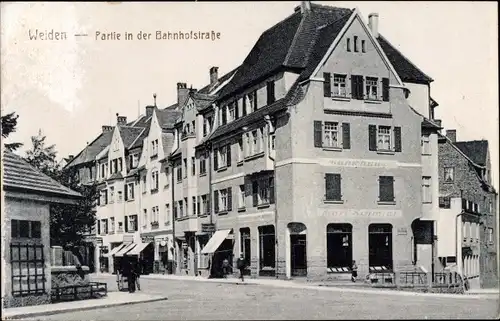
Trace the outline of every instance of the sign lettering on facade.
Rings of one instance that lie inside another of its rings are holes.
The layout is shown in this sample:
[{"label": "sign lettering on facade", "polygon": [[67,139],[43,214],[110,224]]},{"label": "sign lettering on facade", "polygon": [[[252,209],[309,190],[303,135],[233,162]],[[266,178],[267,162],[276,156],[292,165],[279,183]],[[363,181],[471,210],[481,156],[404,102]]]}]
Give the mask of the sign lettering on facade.
[{"label": "sign lettering on facade", "polygon": [[142,236],[141,239],[143,243],[155,242],[154,241],[154,237],[152,236]]},{"label": "sign lettering on facade", "polygon": [[407,235],[407,228],[398,228],[397,231],[397,235]]},{"label": "sign lettering on facade", "polygon": [[207,223],[203,223],[202,222],[201,227],[202,232],[206,233],[215,232],[215,224]]},{"label": "sign lettering on facade", "polygon": [[322,216],[329,217],[343,217],[364,218],[397,218],[402,217],[402,212],[399,210],[353,210],[347,209],[349,210],[326,210],[322,212]]},{"label": "sign lettering on facade", "polygon": [[134,240],[133,235],[124,235],[123,238],[123,242],[133,242]]},{"label": "sign lettering on facade", "polygon": [[397,163],[393,161],[366,160],[360,159],[320,159],[320,164],[324,166],[347,167],[353,167],[358,168],[356,167],[373,168],[397,168]]}]

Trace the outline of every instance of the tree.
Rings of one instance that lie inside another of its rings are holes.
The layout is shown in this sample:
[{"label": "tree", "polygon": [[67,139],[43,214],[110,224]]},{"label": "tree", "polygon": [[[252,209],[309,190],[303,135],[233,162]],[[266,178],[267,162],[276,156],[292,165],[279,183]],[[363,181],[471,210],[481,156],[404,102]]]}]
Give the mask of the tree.
[{"label": "tree", "polygon": [[83,198],[78,201],[77,204],[52,204],[50,208],[50,226],[51,246],[57,245],[71,248],[72,246],[81,245],[83,240],[84,235],[95,222],[95,204],[98,197],[98,192],[95,185],[81,185],[76,178],[78,169],[73,167],[68,169],[62,169],[56,160],[57,153],[54,145],[45,146],[45,138],[40,130],[37,136],[32,136],[32,149],[27,151],[25,160],[45,174],[67,187],[82,194]]},{"label": "tree", "polygon": [[41,129],[37,136],[31,136],[32,145],[32,149],[27,151],[25,160],[30,164],[41,171],[43,173],[55,179],[59,174],[60,168],[56,160],[57,153],[55,149],[55,145],[45,146],[45,142],[46,136],[42,135]]},{"label": "tree", "polygon": [[[4,116],[1,116],[1,132],[3,139],[7,138],[10,134],[16,131],[17,121],[20,115],[16,115],[15,112],[10,113]],[[7,144],[7,142],[4,146],[7,150],[12,151],[14,151],[24,145],[21,143],[11,143]]]}]

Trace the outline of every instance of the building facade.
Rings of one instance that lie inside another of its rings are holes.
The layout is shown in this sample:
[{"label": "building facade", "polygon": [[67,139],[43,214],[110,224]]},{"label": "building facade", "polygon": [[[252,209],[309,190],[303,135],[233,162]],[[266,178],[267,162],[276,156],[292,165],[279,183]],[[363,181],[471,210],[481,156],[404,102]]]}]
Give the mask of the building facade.
[{"label": "building facade", "polygon": [[[441,217],[439,206],[440,176],[438,160],[438,140],[442,123],[434,117],[437,104],[431,97],[430,85],[433,80],[413,64],[378,32],[378,14],[370,14],[367,24],[358,10],[318,5],[303,1],[291,15],[264,32],[241,65],[220,78],[217,67],[209,68],[209,84],[199,90],[188,87],[186,83],[177,83],[177,101],[167,108],[146,107],[146,115],[131,123],[109,127],[115,138],[93,155],[97,167],[113,166],[113,159],[119,157],[127,168],[119,166],[119,177],[107,172],[103,189],[125,181],[117,189],[137,188],[125,208],[102,204],[97,213],[102,222],[136,214],[132,243],[142,243],[137,249],[146,249],[153,242],[153,265],[170,261],[171,272],[193,275],[217,275],[223,259],[234,262],[241,253],[248,264],[247,274],[257,277],[273,276],[283,278],[340,279],[349,278],[353,261],[357,263],[361,277],[380,272],[409,271],[436,271],[440,263],[437,259],[437,220]],[[145,129],[135,131],[130,143],[124,143],[124,127]],[[131,251],[124,243],[114,250],[108,245],[112,255]]]},{"label": "building facade", "polygon": [[498,286],[497,248],[496,239],[498,225],[496,212],[498,199],[498,195],[491,183],[491,168],[488,144],[486,140],[476,141],[457,141],[457,135],[456,130],[446,130],[446,136],[441,136],[439,140],[439,166],[440,184],[439,188],[440,196],[440,211],[438,223],[438,255],[442,268],[455,270],[468,279],[471,288],[486,288]]}]

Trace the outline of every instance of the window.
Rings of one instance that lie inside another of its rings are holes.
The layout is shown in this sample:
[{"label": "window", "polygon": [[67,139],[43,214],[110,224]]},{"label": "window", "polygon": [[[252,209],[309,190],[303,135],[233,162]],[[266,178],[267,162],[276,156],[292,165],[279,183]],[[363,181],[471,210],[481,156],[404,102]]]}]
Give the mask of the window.
[{"label": "window", "polygon": [[348,52],[351,52],[351,39],[349,38],[347,38],[346,47]]},{"label": "window", "polygon": [[239,187],[238,208],[240,209],[244,209],[245,207],[245,187],[244,185],[240,185]]},{"label": "window", "polygon": [[196,132],[196,123],[194,119],[191,124],[192,128],[192,134],[195,134]]},{"label": "window", "polygon": [[432,203],[432,199],[431,182],[431,177],[427,177],[425,175],[422,179],[422,202],[425,203]]},{"label": "window", "polygon": [[221,125],[225,125],[227,122],[227,106],[225,106],[220,109],[220,115]]},{"label": "window", "polygon": [[197,205],[197,201],[195,196],[193,196],[192,199],[192,214],[193,216],[197,215],[196,211]]},{"label": "window", "polygon": [[138,219],[137,215],[132,215],[128,216],[128,221],[127,232],[133,232],[138,231]]},{"label": "window", "polygon": [[181,165],[178,165],[177,168],[177,182],[181,182],[182,180],[182,169]]},{"label": "window", "polygon": [[209,130],[208,118],[204,118],[203,125],[203,137],[204,137],[208,134]]},{"label": "window", "polygon": [[259,130],[259,152],[264,152],[264,130],[265,129],[261,128]]},{"label": "window", "polygon": [[209,213],[208,198],[208,194],[207,196],[206,194],[201,196],[202,202],[202,209],[200,213],[198,213],[199,215],[203,214],[207,214]]},{"label": "window", "polygon": [[334,74],[333,89],[332,89],[334,98],[335,97],[345,97],[347,96],[346,85],[346,75],[344,75]]},{"label": "window", "polygon": [[243,161],[244,157],[243,144],[243,140],[244,139],[240,138],[238,140],[238,150],[237,161],[239,162]]},{"label": "window", "polygon": [[151,188],[152,192],[155,191],[157,191],[159,187],[159,174],[157,170],[153,171],[152,173]]},{"label": "window", "polygon": [[362,52],[365,53],[366,51],[365,40],[362,40],[361,42]]},{"label": "window", "polygon": [[493,228],[488,228],[488,242],[489,244],[493,244],[494,240],[494,237]]},{"label": "window", "polygon": [[217,213],[231,211],[232,209],[232,188],[228,187],[230,188],[223,189],[216,191],[214,191],[214,199],[215,203],[214,205],[216,214]]},{"label": "window", "polygon": [[270,150],[274,151],[275,149],[275,134],[272,134],[270,137],[271,147],[270,145]]},{"label": "window", "polygon": [[380,150],[391,150],[391,127],[389,126],[379,126],[377,134],[377,149]]},{"label": "window", "polygon": [[125,189],[125,200],[133,200],[134,198],[134,188],[135,184],[133,183],[127,183]]},{"label": "window", "polygon": [[352,265],[352,224],[327,224],[327,264],[328,272],[332,273],[339,272],[347,272],[351,271]]},{"label": "window", "polygon": [[364,82],[364,77],[361,75],[351,75],[351,97],[354,99],[359,100],[363,100],[364,98],[364,90],[363,86]]},{"label": "window", "polygon": [[258,147],[258,134],[257,130],[254,130],[252,133],[252,139],[253,137],[252,146],[252,154],[257,153],[258,153],[259,148]]},{"label": "window", "polygon": [[380,271],[391,271],[393,266],[392,239],[392,224],[370,224],[369,227],[368,243],[369,243],[369,272]]},{"label": "window", "polygon": [[248,97],[248,95],[244,95],[242,98],[241,111],[241,115],[242,117],[247,115],[248,111],[247,109],[250,105]]},{"label": "window", "polygon": [[378,78],[368,77],[366,79],[366,86],[365,84],[366,92],[365,90],[367,99],[373,100],[377,100],[378,98]]},{"label": "window", "polygon": [[249,96],[251,104],[251,109],[254,111],[256,111],[258,108],[257,94],[257,90],[254,90]]},{"label": "window", "polygon": [[147,209],[143,209],[143,227],[147,227],[148,223],[148,218]]},{"label": "window", "polygon": [[195,157],[191,157],[191,168],[192,176],[195,176],[196,174],[196,165],[195,167],[196,162],[195,161]]},{"label": "window", "polygon": [[16,220],[14,218],[11,222],[11,238],[24,238],[41,239],[41,221]]},{"label": "window", "polygon": [[380,176],[379,179],[379,202],[393,202],[395,201],[394,192],[394,178],[391,176]]},{"label": "window", "polygon": [[200,158],[199,163],[200,161],[199,170],[199,174],[202,175],[206,174],[206,160],[205,155],[201,155]]},{"label": "window", "polygon": [[170,204],[165,204],[164,222],[164,225],[170,225],[170,218],[171,214],[170,209]]},{"label": "window", "polygon": [[323,146],[332,147],[340,147],[339,140],[339,136],[338,123],[334,122],[325,122],[324,129]]},{"label": "window", "polygon": [[118,202],[120,202],[122,201],[122,192],[120,189],[118,192],[117,190]]},{"label": "window", "polygon": [[108,219],[101,219],[101,235],[106,234],[108,234]]},{"label": "window", "polygon": [[165,181],[164,188],[168,188],[170,183],[170,167],[165,167],[165,172],[164,170],[165,176]]},{"label": "window", "polygon": [[450,183],[454,182],[454,168],[452,167],[445,167],[444,170],[444,182],[446,183]]},{"label": "window", "polygon": [[151,157],[157,156],[158,154],[158,139],[156,139],[151,142],[152,147],[151,152]]},{"label": "window", "polygon": [[110,233],[114,233],[115,231],[115,219],[114,217],[110,217]]},{"label": "window", "polygon": [[119,233],[123,232],[123,222],[118,222],[118,231]]},{"label": "window", "polygon": [[325,200],[328,201],[341,201],[342,199],[341,188],[341,176],[342,175],[338,174],[327,173],[325,176]]},{"label": "window", "polygon": [[231,166],[231,146],[229,143],[228,145],[222,146],[218,149],[215,149],[214,161],[214,165],[215,169],[223,169],[223,168]]},{"label": "window", "polygon": [[324,97],[330,97],[332,96],[331,81],[331,74],[326,72],[324,74],[323,72],[323,77],[324,81],[323,85]]},{"label": "window", "polygon": [[186,196],[184,199],[183,205],[184,203],[185,208],[184,212],[183,212],[185,216],[189,216],[189,212],[188,209],[189,211],[188,203],[188,199]]},{"label": "window", "polygon": [[273,225],[267,225],[258,227],[259,233],[259,276],[274,276],[276,267],[276,240],[275,229]]},{"label": "window", "polygon": [[219,210],[222,211],[226,211],[227,209],[228,202],[227,201],[228,196],[227,194],[227,190],[224,189],[219,191],[219,199],[220,201],[219,206]]},{"label": "window", "polygon": [[274,203],[274,177],[262,177],[255,179],[252,183],[252,193],[253,205],[254,207],[264,205],[270,204]]},{"label": "window", "polygon": [[429,134],[423,134],[421,138],[421,151],[422,155],[431,155],[430,144],[430,138]]},{"label": "window", "polygon": [[358,52],[359,51],[358,48],[358,36],[354,36],[353,39],[354,39],[353,43],[354,41],[354,52]]},{"label": "window", "polygon": [[235,104],[234,102],[230,104],[229,105],[228,107],[229,111],[229,115],[228,122],[234,121],[236,119],[235,114],[236,116],[235,108]]},{"label": "window", "polygon": [[259,205],[265,204],[269,204],[269,188],[268,181],[264,179],[259,181]]},{"label": "window", "polygon": [[451,201],[450,197],[439,197],[439,207],[442,208],[449,209],[451,205]]},{"label": "window", "polygon": [[275,94],[275,82],[273,81],[269,81],[266,86],[267,92],[267,105],[271,104],[276,101]]},{"label": "window", "polygon": [[45,282],[45,262],[43,254],[44,245],[40,244],[10,244],[11,283],[12,295],[14,297],[30,295],[42,295],[46,293]]},{"label": "window", "polygon": [[142,192],[143,194],[147,192],[147,177],[145,174],[142,178]]},{"label": "window", "polygon": [[184,178],[187,178],[188,167],[187,163],[187,159],[185,157],[183,160],[184,174]]},{"label": "window", "polygon": [[139,156],[138,154],[134,154],[130,156],[130,165],[132,169],[137,167],[138,165],[139,160]]},{"label": "window", "polygon": [[154,222],[155,223],[157,224],[159,221],[159,208],[158,206],[154,206],[153,208],[152,206],[152,226]]},{"label": "window", "polygon": [[109,189],[110,193],[110,203],[113,203],[114,201],[114,188],[112,185]]},{"label": "window", "polygon": [[108,204],[108,194],[106,189],[104,189],[100,191],[100,205],[104,205]]}]

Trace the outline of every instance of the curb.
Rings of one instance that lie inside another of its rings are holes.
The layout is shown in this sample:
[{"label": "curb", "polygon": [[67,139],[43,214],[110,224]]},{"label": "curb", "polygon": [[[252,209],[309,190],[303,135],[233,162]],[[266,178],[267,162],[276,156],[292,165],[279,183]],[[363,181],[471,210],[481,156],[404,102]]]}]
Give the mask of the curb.
[{"label": "curb", "polygon": [[[161,298],[156,298],[139,301],[112,303],[102,305],[82,307],[69,308],[61,310],[44,311],[36,312],[28,312],[16,314],[9,316],[5,316],[2,320],[10,320],[26,318],[58,314],[72,312],[91,310],[112,307],[122,306],[135,304],[146,303],[161,301],[168,300],[168,297],[159,297]],[[2,312],[5,313],[5,310]]]}]

